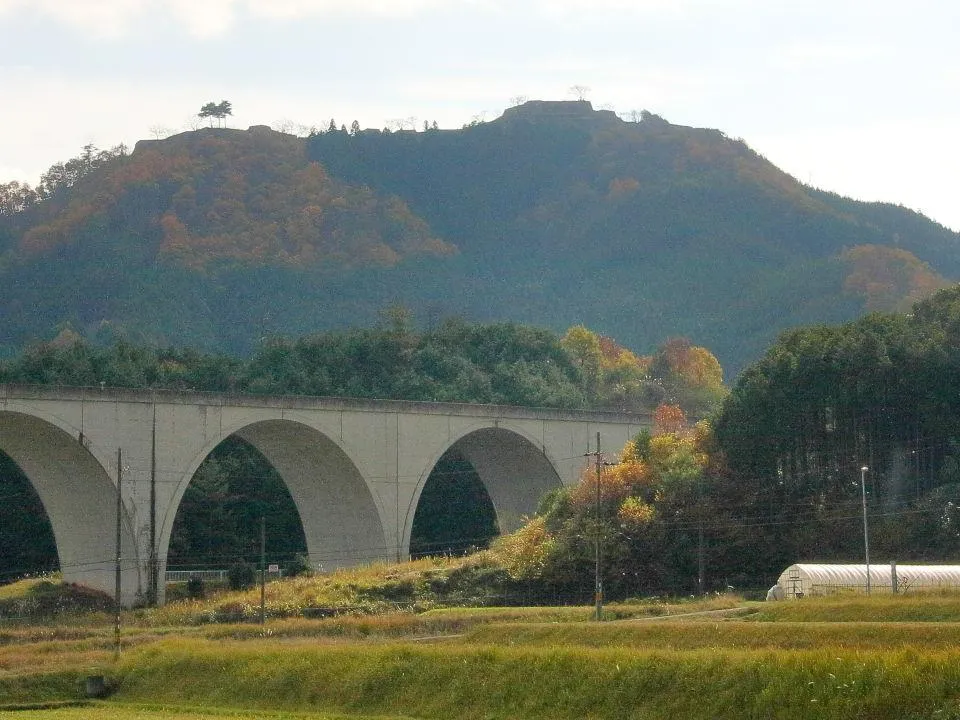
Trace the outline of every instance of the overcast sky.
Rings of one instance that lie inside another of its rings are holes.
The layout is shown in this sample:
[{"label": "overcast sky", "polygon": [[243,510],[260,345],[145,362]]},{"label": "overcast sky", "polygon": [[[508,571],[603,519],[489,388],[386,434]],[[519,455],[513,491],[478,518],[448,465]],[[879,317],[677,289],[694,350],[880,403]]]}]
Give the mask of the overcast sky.
[{"label": "overcast sky", "polygon": [[960,231],[960,91],[960,3],[950,0],[806,0],[802,3],[761,0],[0,0],[0,180],[35,181],[50,164],[75,156],[87,142],[104,148],[190,127],[202,103],[227,99],[233,103],[232,127],[338,124],[382,127],[400,118],[435,121],[442,127],[459,127],[475,118],[495,119],[516,96],[548,100],[572,99],[571,85],[587,86],[592,104],[622,113],[646,108],[674,123],[718,129],[739,138],[801,181],[859,199],[891,201],[910,207]]}]

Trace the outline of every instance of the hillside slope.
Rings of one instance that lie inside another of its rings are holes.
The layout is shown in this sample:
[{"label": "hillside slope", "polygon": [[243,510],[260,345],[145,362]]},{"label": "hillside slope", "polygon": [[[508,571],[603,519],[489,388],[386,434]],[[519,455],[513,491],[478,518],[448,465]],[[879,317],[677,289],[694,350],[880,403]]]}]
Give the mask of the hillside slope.
[{"label": "hillside slope", "polygon": [[645,353],[669,336],[683,335],[711,349],[734,372],[761,353],[781,329],[799,324],[847,320],[868,309],[894,309],[960,276],[960,236],[902,207],[859,203],[805,187],[736,140],[717,131],[677,126],[647,112],[639,123],[627,123],[584,102],[532,102],[508,111],[499,119],[454,131],[322,133],[303,140],[255,126],[247,131],[208,129],[139,144],[131,155],[118,155],[25,208],[0,213],[0,280],[5,288],[0,326],[0,347],[10,352],[67,324],[88,337],[108,340],[121,333],[139,341],[196,345],[202,348],[245,353],[262,337],[370,323],[387,304],[402,303],[427,325],[453,314],[479,321],[510,320],[561,329],[580,322]]}]

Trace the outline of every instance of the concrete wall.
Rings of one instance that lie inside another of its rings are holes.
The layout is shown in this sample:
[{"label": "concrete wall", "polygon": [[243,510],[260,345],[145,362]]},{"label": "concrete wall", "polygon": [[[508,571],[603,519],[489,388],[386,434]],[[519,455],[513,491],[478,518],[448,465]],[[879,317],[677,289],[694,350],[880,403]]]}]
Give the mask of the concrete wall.
[{"label": "concrete wall", "polygon": [[79,388],[0,386],[0,448],[14,459],[37,489],[52,523],[65,579],[113,592],[114,575],[117,450],[122,450],[123,544],[123,601],[128,604],[148,598],[153,577],[163,577],[170,535],[180,501],[199,464],[226,438],[234,433],[258,449],[283,478],[299,511],[312,564],[329,568],[378,560],[407,558],[414,514],[424,485],[437,460],[454,445],[473,465],[491,497],[502,531],[514,530],[523,515],[532,514],[541,495],[553,487],[576,482],[600,431],[605,451],[613,453],[649,422],[648,417],[615,413],[549,410],[494,406],[292,397],[271,397]]}]

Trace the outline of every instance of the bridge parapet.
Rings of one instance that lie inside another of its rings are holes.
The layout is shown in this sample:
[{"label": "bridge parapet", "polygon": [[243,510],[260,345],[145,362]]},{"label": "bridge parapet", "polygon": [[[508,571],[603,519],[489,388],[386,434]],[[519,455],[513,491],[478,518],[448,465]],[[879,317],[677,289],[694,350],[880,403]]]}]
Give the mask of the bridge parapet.
[{"label": "bridge parapet", "polygon": [[601,409],[533,407],[508,405],[407,400],[352,398],[332,396],[284,395],[260,395],[160,388],[143,389],[108,387],[16,384],[0,384],[0,401],[8,399],[22,399],[98,402],[123,402],[147,404],[168,404],[225,407],[242,407],[399,413],[569,421],[590,421],[608,423],[627,423],[646,425],[652,422],[651,414]]}]

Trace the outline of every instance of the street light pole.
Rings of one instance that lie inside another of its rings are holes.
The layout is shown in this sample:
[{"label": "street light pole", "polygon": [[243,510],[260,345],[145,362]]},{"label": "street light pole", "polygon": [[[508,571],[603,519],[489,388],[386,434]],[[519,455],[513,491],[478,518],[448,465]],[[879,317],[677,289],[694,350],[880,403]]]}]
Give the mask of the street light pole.
[{"label": "street light pole", "polygon": [[866,593],[871,595],[870,559],[869,556],[869,539],[866,498],[865,481],[865,474],[868,469],[867,465],[860,468],[861,478],[862,512],[863,518],[864,546],[866,570]]}]

